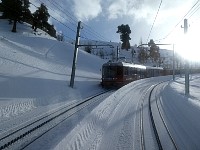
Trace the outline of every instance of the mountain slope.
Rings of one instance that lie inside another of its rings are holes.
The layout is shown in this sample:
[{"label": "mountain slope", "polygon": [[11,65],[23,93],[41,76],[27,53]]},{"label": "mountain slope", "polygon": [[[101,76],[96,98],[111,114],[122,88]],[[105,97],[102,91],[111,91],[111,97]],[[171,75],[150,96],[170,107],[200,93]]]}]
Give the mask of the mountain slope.
[{"label": "mountain slope", "polygon": [[17,33],[10,32],[11,24],[10,26],[6,20],[0,20],[0,92],[0,126],[2,127],[2,131],[12,127],[12,122],[17,122],[18,125],[31,116],[35,116],[44,112],[49,111],[53,108],[76,100],[80,100],[89,96],[102,90],[99,86],[101,78],[101,72],[100,70],[102,65],[105,61],[93,55],[91,55],[81,50],[79,50],[76,72],[75,83],[74,89],[70,88],[69,84],[71,73],[71,69],[73,56],[74,46],[68,43],[60,42],[49,36],[44,32],[40,30],[36,33],[34,33],[28,24],[17,24]]}]

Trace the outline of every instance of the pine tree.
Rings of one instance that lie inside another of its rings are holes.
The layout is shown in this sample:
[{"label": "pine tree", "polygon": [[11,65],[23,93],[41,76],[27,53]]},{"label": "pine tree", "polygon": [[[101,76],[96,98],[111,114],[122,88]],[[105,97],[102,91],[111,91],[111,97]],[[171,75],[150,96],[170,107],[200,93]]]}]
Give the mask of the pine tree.
[{"label": "pine tree", "polygon": [[57,38],[56,34],[56,30],[54,29],[54,25],[51,25],[47,22],[46,21],[43,25],[42,29],[46,32],[51,36]]},{"label": "pine tree", "polygon": [[57,40],[60,41],[64,41],[64,35],[61,31],[60,33],[57,33]]},{"label": "pine tree", "polygon": [[136,50],[135,52],[134,47],[132,47],[131,51],[132,63],[134,61],[133,58],[134,58],[136,54]]},{"label": "pine tree", "polygon": [[6,18],[11,20],[12,22],[13,20],[13,25],[12,32],[16,32],[16,26],[17,22],[18,22],[22,21],[23,15],[23,11],[22,0],[2,0],[3,12],[3,18]]},{"label": "pine tree", "polygon": [[25,18],[29,15],[30,18],[30,14],[31,14],[28,8],[29,8],[29,0],[2,0],[1,6],[2,4],[2,10],[3,14],[2,18],[7,19],[11,22],[13,21],[13,23],[12,32],[16,32],[17,30],[16,31],[17,22],[21,22],[27,20],[23,18]]},{"label": "pine tree", "polygon": [[103,50],[101,49],[99,52],[100,58],[104,59],[104,57],[105,55]]},{"label": "pine tree", "polygon": [[123,25],[118,26],[118,29],[116,33],[120,33],[120,40],[122,41],[122,45],[121,48],[123,49],[127,49],[127,51],[130,47],[129,39],[130,40],[131,40],[130,36],[129,36],[131,32],[130,28],[128,24],[127,25],[121,24]]},{"label": "pine tree", "polygon": [[29,11],[30,4],[29,0],[23,0],[23,11],[22,9],[23,13],[23,21],[29,23],[31,23],[32,19],[32,15],[30,9]]},{"label": "pine tree", "polygon": [[49,15],[48,10],[46,6],[42,3],[40,7],[33,13],[33,16],[32,27],[34,30],[34,31],[38,30],[36,29],[39,28],[46,32],[51,36],[57,38],[56,33],[56,29],[55,31],[54,25],[50,25],[48,22],[48,20],[50,16],[50,13]]},{"label": "pine tree", "polygon": [[153,40],[152,38],[148,44],[149,47],[150,45],[149,56],[152,60],[152,62],[154,62],[158,63],[158,62],[160,58],[159,47],[157,46],[156,45]]},{"label": "pine tree", "polygon": [[138,56],[138,61],[143,64],[146,63],[147,59],[148,59],[148,55],[146,49],[144,47],[140,47],[140,50]]},{"label": "pine tree", "polygon": [[3,10],[2,3],[0,3],[0,12],[4,11]]},{"label": "pine tree", "polygon": [[33,13],[33,20],[32,27],[34,30],[35,32],[37,29],[38,28],[43,29],[45,24],[49,23],[47,22],[49,17],[51,16],[49,15],[47,7],[42,3],[40,7]]},{"label": "pine tree", "polygon": [[92,46],[91,45],[87,45],[86,47],[85,45],[85,51],[91,54],[92,50]]}]

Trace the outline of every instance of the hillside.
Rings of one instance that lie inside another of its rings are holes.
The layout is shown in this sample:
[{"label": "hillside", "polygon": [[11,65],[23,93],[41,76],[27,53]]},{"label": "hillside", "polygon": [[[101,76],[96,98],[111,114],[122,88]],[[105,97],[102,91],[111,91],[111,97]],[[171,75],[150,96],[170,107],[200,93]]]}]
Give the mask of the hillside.
[{"label": "hillside", "polygon": [[101,78],[101,66],[105,61],[96,56],[87,53],[79,49],[75,81],[74,89],[70,88],[69,86],[74,47],[75,46],[65,42],[60,42],[40,30],[34,33],[28,24],[17,24],[17,33],[10,32],[11,27],[6,20],[0,20],[0,92],[0,125],[8,129],[7,121],[11,122],[19,119],[19,124],[21,123],[20,118],[24,115],[28,117],[31,115],[36,115],[42,111],[49,111],[51,107],[58,106],[71,101],[83,99],[102,90],[99,86]]}]

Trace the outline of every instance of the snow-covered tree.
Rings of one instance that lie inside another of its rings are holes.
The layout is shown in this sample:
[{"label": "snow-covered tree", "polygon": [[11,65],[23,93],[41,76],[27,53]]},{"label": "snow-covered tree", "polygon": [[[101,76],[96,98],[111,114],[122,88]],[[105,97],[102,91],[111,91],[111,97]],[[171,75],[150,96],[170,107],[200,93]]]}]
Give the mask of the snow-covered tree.
[{"label": "snow-covered tree", "polygon": [[127,25],[121,24],[123,25],[118,26],[118,29],[116,33],[120,33],[120,40],[122,41],[122,45],[121,48],[124,49],[128,50],[130,47],[129,39],[130,40],[131,40],[130,36],[129,36],[131,32],[130,28],[128,24]]},{"label": "snow-covered tree", "polygon": [[140,49],[139,52],[138,57],[138,61],[143,64],[145,64],[147,62],[148,56],[147,50],[143,47],[138,48]]},{"label": "snow-covered tree", "polygon": [[150,45],[149,56],[151,58],[152,62],[158,63],[158,62],[160,58],[159,48],[154,42],[152,38],[148,44],[149,47]]},{"label": "snow-covered tree", "polygon": [[1,3],[3,15],[2,18],[9,19],[11,24],[12,20],[13,22],[12,32],[17,32],[17,22],[20,22],[25,21],[29,19],[30,19],[31,14],[29,8],[28,10],[29,6],[29,0],[2,0],[2,3]]},{"label": "snow-covered tree", "polygon": [[45,26],[45,24],[48,24],[48,20],[50,16],[50,13],[49,15],[48,10],[46,6],[42,3],[40,7],[38,7],[38,8],[33,14],[33,20],[32,27],[34,30],[35,32],[37,29],[38,28],[43,29]]}]

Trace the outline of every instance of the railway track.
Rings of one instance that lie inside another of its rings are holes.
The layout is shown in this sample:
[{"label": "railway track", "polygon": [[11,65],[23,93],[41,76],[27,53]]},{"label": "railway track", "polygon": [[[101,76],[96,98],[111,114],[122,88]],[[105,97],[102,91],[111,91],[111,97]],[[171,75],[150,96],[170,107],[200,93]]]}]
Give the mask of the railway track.
[{"label": "railway track", "polygon": [[[144,94],[141,99],[140,109],[140,137],[140,146],[142,150],[155,148],[161,150],[166,149],[170,149],[177,150],[178,148],[168,128],[163,116],[160,105],[158,104],[160,103],[159,99],[155,96],[156,94],[154,93],[154,97],[153,95],[153,91],[154,92],[156,88],[162,84],[162,81],[161,83],[155,84],[148,88]],[[152,138],[152,142],[149,138],[149,134],[150,136],[153,132]],[[147,100],[148,98],[148,101],[144,101]]]},{"label": "railway track", "polygon": [[45,114],[38,117],[15,129],[10,130],[10,131],[0,135],[0,150],[13,149],[11,150],[19,149],[23,149],[25,148],[43,135],[52,129],[65,120],[71,116],[89,105],[101,100],[109,95],[110,95],[110,91],[105,91],[107,92],[104,92],[88,98],[80,102],[73,103],[69,105],[67,105],[56,110],[50,114]]}]

